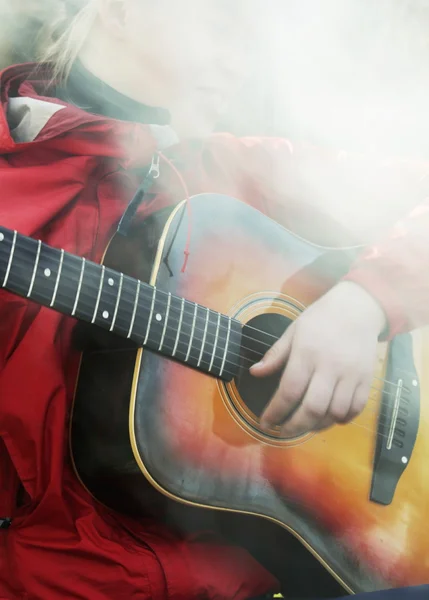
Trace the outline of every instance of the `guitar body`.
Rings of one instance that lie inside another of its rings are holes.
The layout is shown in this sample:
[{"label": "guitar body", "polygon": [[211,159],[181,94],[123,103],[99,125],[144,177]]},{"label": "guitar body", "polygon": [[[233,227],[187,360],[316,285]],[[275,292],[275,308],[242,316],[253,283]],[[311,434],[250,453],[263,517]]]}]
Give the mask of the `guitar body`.
[{"label": "guitar body", "polygon": [[[410,401],[418,403],[416,434],[390,501],[383,503],[370,499],[374,470],[374,459],[390,429],[379,429],[383,404],[402,400],[397,386],[383,381],[389,371],[389,345],[381,344],[374,385],[366,410],[351,424],[294,439],[281,439],[278,429],[266,434],[258,428],[258,417],[276,387],[275,379],[255,381],[246,372],[252,358],[252,340],[255,330],[264,330],[267,346],[309,305],[336,283],[349,268],[354,252],[330,250],[307,243],[246,205],[219,195],[193,197],[189,214],[184,203],[168,215],[160,214],[142,224],[135,223],[127,238],[114,237],[103,263],[165,290],[250,324],[243,334],[242,369],[232,382],[224,382],[101,331],[85,345],[74,404],[71,429],[72,454],[77,474],[90,492],[108,506],[134,515],[155,514],[178,526],[172,506],[183,504],[264,517],[292,532],[351,593],[429,582],[429,542],[424,525],[429,514],[429,402],[426,396],[429,375],[425,371],[425,331],[415,332],[402,366],[405,391],[414,384],[418,392]],[[390,484],[392,469],[377,472],[383,495]],[[184,274],[182,269],[190,218],[192,223],[190,255]],[[399,421],[407,436],[406,417]]]}]

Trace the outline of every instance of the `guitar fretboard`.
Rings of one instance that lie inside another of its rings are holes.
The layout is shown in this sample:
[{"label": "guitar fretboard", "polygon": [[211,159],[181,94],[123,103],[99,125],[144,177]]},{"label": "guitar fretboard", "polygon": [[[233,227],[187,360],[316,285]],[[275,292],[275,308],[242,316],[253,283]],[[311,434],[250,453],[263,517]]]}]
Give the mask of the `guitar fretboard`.
[{"label": "guitar fretboard", "polygon": [[230,317],[165,292],[131,277],[19,234],[15,231],[0,227],[0,285],[9,291],[57,311],[103,328],[157,352],[227,381],[234,377],[238,368],[241,342],[241,324]]}]

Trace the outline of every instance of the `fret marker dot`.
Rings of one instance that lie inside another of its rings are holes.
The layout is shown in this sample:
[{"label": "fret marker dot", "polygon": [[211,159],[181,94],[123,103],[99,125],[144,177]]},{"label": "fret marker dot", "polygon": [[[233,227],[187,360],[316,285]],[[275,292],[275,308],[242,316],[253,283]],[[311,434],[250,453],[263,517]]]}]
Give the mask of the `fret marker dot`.
[{"label": "fret marker dot", "polygon": [[51,275],[51,270],[48,268],[47,268],[44,270],[44,274],[48,279]]},{"label": "fret marker dot", "polygon": [[109,317],[109,313],[108,311],[104,311],[102,316],[103,316],[104,319],[108,319]]},{"label": "fret marker dot", "polygon": [[0,233],[0,242],[4,241],[4,234],[2,233]]},{"label": "fret marker dot", "polygon": [[162,315],[158,313],[156,316],[156,320],[159,322],[163,321],[162,320]]},{"label": "fret marker dot", "polygon": [[111,288],[114,284],[114,280],[113,278],[109,278],[108,281],[109,286],[111,286]]}]

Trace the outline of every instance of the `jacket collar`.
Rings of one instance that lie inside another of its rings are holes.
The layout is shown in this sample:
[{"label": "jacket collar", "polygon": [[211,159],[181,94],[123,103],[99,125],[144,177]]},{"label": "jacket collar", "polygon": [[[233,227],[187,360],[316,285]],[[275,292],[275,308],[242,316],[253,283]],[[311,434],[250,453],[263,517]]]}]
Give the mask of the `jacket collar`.
[{"label": "jacket collar", "polygon": [[169,125],[146,125],[118,120],[86,112],[82,109],[54,97],[51,90],[55,89],[52,79],[52,72],[49,65],[26,64],[10,67],[0,73],[0,153],[17,152],[30,143],[47,144],[66,153],[114,157],[136,166],[147,163],[156,151],[163,151],[176,145],[179,141],[176,134]]}]

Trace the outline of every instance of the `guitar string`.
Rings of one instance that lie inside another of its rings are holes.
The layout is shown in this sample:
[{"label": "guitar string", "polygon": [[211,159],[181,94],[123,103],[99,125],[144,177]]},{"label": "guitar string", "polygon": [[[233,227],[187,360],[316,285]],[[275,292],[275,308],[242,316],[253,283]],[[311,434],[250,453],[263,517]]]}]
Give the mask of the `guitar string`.
[{"label": "guitar string", "polygon": [[[368,428],[352,420],[349,424],[363,429],[370,432],[373,435],[379,436],[387,438],[388,436],[380,432],[373,429]],[[267,332],[265,332],[254,327],[247,325],[244,326],[249,330],[250,329],[257,332],[257,333],[261,333],[266,336],[272,338],[277,341],[279,338],[276,336]],[[242,337],[246,337],[246,338],[268,347],[271,347],[271,345],[263,342],[260,341],[262,340],[258,340],[255,338],[251,338],[250,336],[242,335]],[[381,378],[376,377],[373,379],[378,379],[378,380],[391,385],[399,389],[398,385],[388,381],[388,380]],[[379,389],[374,387],[375,386],[371,386],[371,388],[376,390],[379,392],[383,392],[383,396],[385,394],[393,395],[394,394]],[[77,259],[80,263],[79,267],[75,270],[80,272],[81,268],[81,263],[80,259]],[[255,349],[243,347],[247,350],[249,350],[255,353],[257,353],[257,351],[253,350]],[[99,289],[99,285],[93,287],[98,293]],[[168,298],[168,293],[160,291],[159,289],[160,292]],[[254,363],[255,362],[250,360],[252,359],[247,359],[248,362]],[[34,261],[31,259],[27,262],[31,263]],[[189,301],[184,301],[188,304],[192,305]],[[0,250],[2,251],[4,247],[0,246]],[[229,372],[230,375],[234,375],[236,373],[233,373]],[[143,285],[143,291],[147,291]],[[403,400],[402,396],[401,394],[400,400]],[[193,307],[195,311],[195,304],[194,303]],[[131,303],[134,307],[134,303],[130,302],[130,305]],[[226,326],[222,328],[224,329],[228,328]],[[100,266],[95,263],[93,263],[97,266]],[[6,253],[8,254],[8,259],[10,253]],[[236,354],[236,356],[242,356],[237,354]],[[20,238],[24,240],[26,239],[24,238]],[[225,315],[221,315],[225,317],[227,316]],[[383,403],[384,402],[379,403],[382,405]],[[107,293],[110,291],[108,290],[107,289]],[[239,325],[243,326],[241,323]],[[71,267],[74,268],[74,265]],[[136,281],[137,284],[137,280],[133,280]],[[88,286],[89,287],[87,283],[86,286]],[[106,290],[102,290],[105,292]],[[408,391],[409,393],[409,390],[405,390]],[[116,273],[115,276],[117,276]],[[153,298],[153,293],[152,296]]]},{"label": "guitar string", "polygon": [[[378,392],[383,392],[383,395],[397,395],[395,394],[386,390],[383,391],[383,390],[373,385],[369,388],[375,390]],[[374,377],[373,379],[377,379],[385,383],[387,383],[395,387],[399,387],[397,385],[393,383],[386,380],[381,379],[383,378]],[[235,376],[235,369],[234,372],[226,370],[225,369],[224,373],[233,376]],[[231,355],[238,356],[241,358],[242,362],[245,362],[240,354],[235,353],[233,352],[228,353]],[[250,364],[255,364],[253,363],[255,362],[250,359],[244,359]],[[226,361],[226,365],[232,364],[231,361]],[[166,336],[170,341],[174,340],[168,336]],[[202,340],[196,337],[197,341],[202,342]],[[204,360],[201,362],[206,363],[210,361],[208,361]],[[116,299],[116,294],[112,293],[112,297],[113,295]],[[403,398],[401,394],[401,396],[401,401]],[[240,345],[236,344],[234,345],[238,346]],[[404,390],[406,392],[410,390]],[[68,283],[66,280],[66,284]],[[98,287],[97,285],[97,289],[98,291]],[[200,331],[202,331],[201,328]],[[92,295],[91,298],[92,300]],[[235,368],[235,363],[234,366]]]},{"label": "guitar string", "polygon": [[[240,360],[241,364],[253,365],[255,361],[249,358],[243,357],[241,353],[230,351],[227,355],[238,357]],[[386,390],[375,385],[370,386],[370,388],[377,392],[382,392],[386,395],[393,396],[397,393]],[[186,332],[182,332],[181,337],[181,342],[185,344],[190,340],[191,334]],[[373,380],[377,380],[390,385],[398,389],[398,385],[381,378],[373,376]],[[205,344],[208,352],[214,347],[214,343],[207,339]],[[176,336],[171,336],[167,334],[165,336],[165,342],[174,342]],[[239,344],[230,342],[229,347],[233,346],[247,350],[250,350],[245,346],[241,347]],[[234,376],[237,372],[226,369],[223,372],[228,375]],[[194,340],[198,343],[202,343],[202,338],[194,335]],[[227,359],[226,364],[227,366],[233,365],[235,369],[235,364],[228,360]],[[263,354],[261,354],[255,350],[249,349],[258,354],[258,358],[262,358]],[[203,358],[202,363],[207,364],[210,361]],[[81,295],[82,300],[84,303],[84,294],[82,290]],[[203,332],[203,329],[199,328],[195,328],[196,331]],[[116,298],[116,294],[112,292],[112,297]],[[121,303],[126,302],[125,298],[122,298]],[[132,305],[133,303],[129,301],[128,304]],[[170,315],[172,311],[170,307]],[[405,388],[401,388],[406,392]]]},{"label": "guitar string", "polygon": [[[351,421],[343,426],[346,427],[349,425],[353,426],[358,427],[378,437],[379,436],[387,439],[390,436],[377,431],[377,424],[372,428],[364,424],[355,421]],[[114,352],[128,352],[133,353],[137,350],[134,349],[126,348],[121,349],[115,348],[114,350],[110,349],[92,350],[88,353],[91,355],[96,354],[106,354]],[[374,407],[369,404],[368,403],[362,414],[362,416],[369,414],[376,415],[378,408],[384,405],[388,406],[391,404],[388,402],[384,403],[380,401],[377,406]],[[375,402],[378,400],[370,395],[368,398],[368,402]],[[323,435],[324,430],[321,430],[313,432],[319,435]],[[380,393],[383,390],[377,389]]]},{"label": "guitar string", "polygon": [[[73,264],[68,265],[68,269],[75,272],[78,275],[80,275],[82,266],[82,259],[74,255],[66,253],[68,258],[73,258]],[[154,287],[142,281],[140,281],[141,286],[140,293],[146,293],[148,297],[146,298],[149,302],[152,300]],[[280,339],[276,335],[245,324],[246,329],[255,331],[258,333],[273,339],[273,344]],[[158,300],[163,297],[167,306],[169,292],[157,288]],[[139,280],[106,268],[106,272],[110,270],[115,277],[119,277],[122,275],[134,283],[138,283]],[[92,279],[90,283],[85,282],[85,287],[93,287],[94,292],[99,292],[99,284],[96,283],[93,285]],[[271,347],[272,344],[267,343],[245,335],[243,337],[257,342],[267,347]],[[196,303],[185,299],[185,304],[189,305],[193,312]],[[87,267],[91,265],[96,268],[101,269],[101,264],[86,262]],[[32,244],[30,251],[34,251],[34,240],[27,238],[23,240]],[[30,257],[28,261],[29,267],[34,266],[34,258]],[[103,290],[103,292],[108,294],[114,291],[108,288]],[[220,329],[227,330],[229,326],[225,325],[221,325]],[[204,310],[209,308],[198,304],[198,307]],[[219,314],[219,312],[213,309],[209,309],[212,313]],[[174,298],[180,301],[183,299],[173,294]],[[173,305],[172,309],[179,313],[181,309],[176,309]],[[134,300],[126,302],[134,306]],[[221,313],[222,317],[229,319],[230,317]],[[6,248],[7,259],[9,257],[9,253]],[[93,295],[91,294],[89,299],[93,300]],[[0,252],[4,249],[1,245],[0,247]],[[74,262],[78,262],[79,264],[75,266]]]},{"label": "guitar string", "polygon": [[[261,359],[264,355],[253,348],[230,341],[228,346],[243,349],[251,352],[255,354]],[[252,365],[258,362],[244,356],[240,353],[230,351],[227,355],[238,357],[240,357],[242,361]],[[253,327],[240,323],[240,326],[256,331],[261,334],[271,337],[277,341],[279,338],[273,334],[268,333]],[[242,334],[242,337],[257,343],[270,349],[271,345],[255,338]],[[386,379],[374,376],[375,377],[372,378],[392,386],[397,389],[399,386],[393,382],[389,381]],[[88,291],[98,292],[100,285],[93,285],[92,280],[89,284],[85,282],[85,288],[93,288]],[[109,288],[103,290],[104,294],[110,295],[112,299],[117,297],[117,293]],[[124,297],[125,298],[121,298],[121,305],[125,304],[128,306],[134,306],[135,302]],[[74,264],[68,267],[69,269],[73,269],[76,273],[81,271],[81,264],[77,269]],[[82,290],[80,298],[80,305],[84,300],[85,290]],[[180,315],[181,311],[173,306],[170,310],[170,314],[176,310]],[[168,293],[159,290],[160,293],[167,297],[165,299],[167,303]],[[195,327],[195,331],[204,332],[202,328]],[[235,372],[227,371],[223,371],[229,375],[234,375]],[[188,301],[184,301],[190,304],[195,310],[195,304]],[[202,342],[202,338],[194,337],[197,342]],[[226,364],[235,366],[235,364],[227,360]],[[179,319],[174,319],[173,324],[179,323]],[[93,294],[88,294],[91,301],[93,300]],[[69,284],[68,280],[63,280],[63,284]],[[173,338],[166,336],[167,340],[173,341]],[[81,260],[71,255],[75,261]],[[5,248],[0,245],[0,252]],[[371,388],[376,389],[380,391],[377,387],[371,386]],[[32,260],[27,261],[31,264],[35,261]],[[94,262],[94,266],[98,267],[100,266]],[[187,332],[183,332],[184,335],[188,336]],[[408,392],[410,391],[406,388],[402,388]],[[225,331],[227,326],[222,326]],[[152,294],[150,294],[150,300],[152,300]],[[200,305],[197,305],[203,309],[205,308]],[[143,286],[142,290],[146,291]],[[169,321],[173,320],[169,317]],[[389,393],[392,395],[395,393]],[[208,342],[210,347],[210,342]]]},{"label": "guitar string", "polygon": [[[360,428],[371,433],[371,434],[376,436],[380,436],[387,439],[390,436],[377,431],[376,429],[367,427],[364,425],[355,421],[351,421],[349,424]],[[371,389],[378,393],[387,395],[392,396],[397,394],[387,391],[375,386],[371,386]],[[387,383],[395,387],[400,387],[395,384],[384,379],[376,378],[385,383]],[[390,405],[390,403],[381,401],[378,405],[381,406],[386,405]],[[369,408],[367,408],[364,414],[369,412],[373,413],[376,411]],[[258,330],[254,328],[259,333],[265,334],[265,332]],[[370,394],[368,399],[371,400],[376,401],[376,399],[372,399]],[[98,286],[94,286],[94,290],[98,290]],[[116,298],[116,294],[112,292],[112,296]],[[272,335],[275,339],[279,339],[276,336]],[[229,374],[234,375],[235,373],[230,372]],[[130,304],[135,304],[132,302],[127,302]],[[171,342],[174,338],[170,338]],[[200,328],[199,331],[203,331]],[[253,340],[255,338],[249,338]],[[202,341],[201,339],[196,341]],[[322,435],[323,431],[320,432]],[[254,362],[249,360],[249,362]],[[111,290],[107,290],[108,292]]]},{"label": "guitar string", "polygon": [[[387,400],[388,401],[379,400],[377,397],[378,394],[382,394],[384,396],[390,396],[397,395],[388,392],[382,388],[379,388],[373,385],[370,389],[372,390],[369,395],[367,401],[367,406],[364,413],[374,413],[376,408],[383,406],[387,407],[391,405],[391,401]],[[137,349],[131,348],[117,348],[113,349],[101,349],[88,351],[90,355],[94,355],[115,353],[119,352],[123,353],[127,352],[131,353],[135,353]],[[401,396],[401,400],[405,400],[405,396]],[[377,404],[374,409],[372,408],[376,402]]]}]

